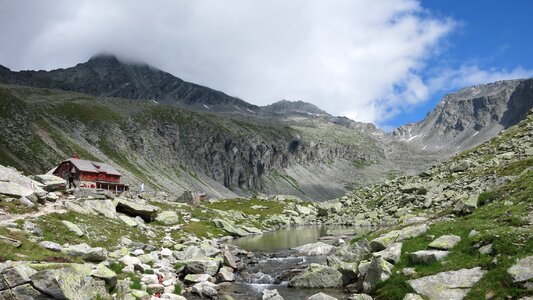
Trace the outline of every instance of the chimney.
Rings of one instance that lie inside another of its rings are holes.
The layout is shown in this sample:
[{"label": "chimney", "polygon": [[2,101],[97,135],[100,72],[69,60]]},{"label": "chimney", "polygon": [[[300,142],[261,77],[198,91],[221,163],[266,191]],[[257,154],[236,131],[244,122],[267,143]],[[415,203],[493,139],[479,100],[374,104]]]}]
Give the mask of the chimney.
[{"label": "chimney", "polygon": [[79,157],[77,153],[74,153],[73,158],[75,159],[79,159]]}]

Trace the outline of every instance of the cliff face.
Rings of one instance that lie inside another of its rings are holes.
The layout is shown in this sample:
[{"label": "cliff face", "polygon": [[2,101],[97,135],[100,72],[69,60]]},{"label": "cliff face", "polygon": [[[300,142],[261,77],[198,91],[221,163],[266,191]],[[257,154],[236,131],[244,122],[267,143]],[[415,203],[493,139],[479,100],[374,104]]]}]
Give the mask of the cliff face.
[{"label": "cliff face", "polygon": [[435,151],[443,151],[451,154],[478,145],[494,136],[504,129],[514,125],[525,118],[527,111],[533,107],[533,79],[521,80],[500,81],[495,83],[465,88],[444,97],[433,111],[432,111],[420,122],[403,126],[394,131],[393,135],[402,141],[416,145],[426,150]]}]

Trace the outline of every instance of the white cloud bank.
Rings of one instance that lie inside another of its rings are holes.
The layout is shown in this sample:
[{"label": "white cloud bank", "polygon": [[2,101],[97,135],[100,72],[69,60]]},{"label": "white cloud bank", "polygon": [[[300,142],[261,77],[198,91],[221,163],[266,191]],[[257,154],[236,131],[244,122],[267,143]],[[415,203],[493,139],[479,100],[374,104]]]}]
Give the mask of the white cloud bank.
[{"label": "white cloud bank", "polygon": [[224,91],[253,103],[263,105],[282,99],[301,100],[311,102],[331,113],[350,117],[356,120],[381,124],[403,110],[425,101],[436,91],[449,87],[451,82],[458,86],[468,83],[477,83],[532,73],[519,69],[508,72],[483,71],[473,66],[455,70],[443,70],[432,78],[425,80],[420,75],[428,59],[437,53],[441,42],[454,28],[455,22],[450,19],[437,18],[425,11],[416,0],[291,0],[277,0],[259,1],[239,0],[223,1],[215,0],[119,1],[91,0],[79,1],[63,0],[59,1],[12,1],[4,3],[0,9],[0,63],[15,69],[47,69],[70,66],[102,51],[114,53],[120,56],[146,62],[184,79]]}]

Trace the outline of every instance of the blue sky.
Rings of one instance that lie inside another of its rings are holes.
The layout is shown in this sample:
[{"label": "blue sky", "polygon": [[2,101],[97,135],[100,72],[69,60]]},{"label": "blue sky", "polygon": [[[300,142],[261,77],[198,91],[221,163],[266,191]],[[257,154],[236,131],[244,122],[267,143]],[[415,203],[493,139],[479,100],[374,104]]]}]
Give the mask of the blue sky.
[{"label": "blue sky", "polygon": [[463,87],[505,79],[533,77],[533,64],[530,58],[533,48],[530,31],[533,26],[533,1],[523,0],[300,0],[230,0],[163,0],[155,1],[133,0],[57,0],[53,1],[21,0],[4,2],[0,7],[0,63],[14,70],[31,69],[48,70],[73,66],[98,53],[112,53],[125,60],[147,63],[183,79],[223,91],[257,105],[266,105],[283,99],[308,101],[334,115],[346,116],[360,122],[371,122],[386,130],[422,119],[445,94]]},{"label": "blue sky", "polygon": [[[456,0],[425,0],[421,2],[423,8],[429,10],[431,14],[443,18],[451,18],[458,23],[441,42],[442,52],[430,58],[427,62],[427,68],[422,72],[426,77],[434,67],[458,69],[465,65],[473,66],[496,73],[503,71],[501,79],[508,78],[510,73],[517,68],[523,67],[525,74],[533,75],[529,70],[533,70],[533,40],[531,33],[533,26],[533,1],[523,0],[506,1],[502,0],[483,1],[479,0],[462,1]],[[388,121],[385,125],[395,127],[406,123],[420,120],[429,112],[446,93],[455,91],[459,87],[455,84],[434,93],[427,102],[407,110]],[[500,79],[497,73],[494,78],[489,77],[489,82],[493,79]],[[471,82],[466,81],[463,85],[468,86]]]}]

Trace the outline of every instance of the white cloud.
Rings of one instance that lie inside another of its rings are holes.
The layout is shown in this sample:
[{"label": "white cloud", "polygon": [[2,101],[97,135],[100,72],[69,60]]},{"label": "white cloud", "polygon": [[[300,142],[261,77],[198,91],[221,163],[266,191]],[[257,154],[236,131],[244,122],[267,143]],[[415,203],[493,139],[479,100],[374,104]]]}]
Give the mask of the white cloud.
[{"label": "white cloud", "polygon": [[103,51],[115,53],[123,57],[146,62],[184,79],[224,91],[253,103],[263,105],[282,99],[302,100],[311,102],[333,114],[345,115],[356,120],[377,123],[382,126],[401,111],[415,107],[426,101],[436,92],[449,91],[463,86],[510,78],[531,76],[532,72],[521,68],[510,70],[484,70],[474,65],[451,69],[432,70],[433,76],[427,77],[427,62],[441,51],[442,42],[457,24],[454,20],[438,18],[425,11],[417,0],[292,0],[249,1],[245,0],[220,1],[216,0],[107,1],[103,0],[59,0],[54,2],[30,1],[8,1],[0,10],[0,63],[15,69],[47,69],[70,66],[87,59],[95,53]]}]

